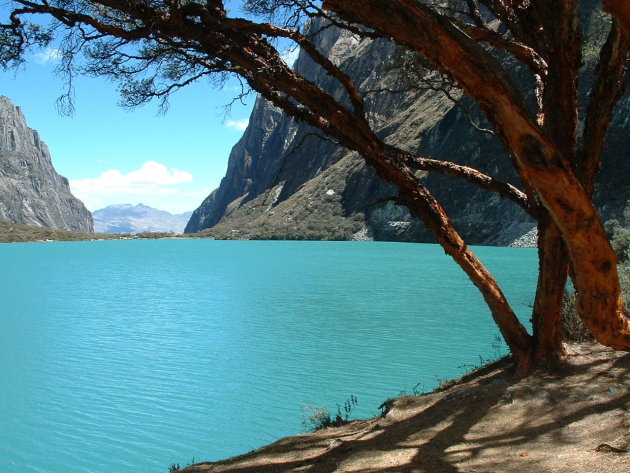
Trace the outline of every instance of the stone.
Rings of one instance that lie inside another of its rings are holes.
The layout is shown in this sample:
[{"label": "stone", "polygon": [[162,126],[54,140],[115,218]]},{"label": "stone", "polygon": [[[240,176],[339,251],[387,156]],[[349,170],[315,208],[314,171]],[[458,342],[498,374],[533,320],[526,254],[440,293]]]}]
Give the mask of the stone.
[{"label": "stone", "polygon": [[38,132],[27,127],[26,120],[20,108],[16,106],[6,97],[0,96],[0,219],[14,223],[85,232],[93,232],[92,216],[82,202],[71,194],[68,180],[57,173],[53,166],[48,148],[40,138]]}]

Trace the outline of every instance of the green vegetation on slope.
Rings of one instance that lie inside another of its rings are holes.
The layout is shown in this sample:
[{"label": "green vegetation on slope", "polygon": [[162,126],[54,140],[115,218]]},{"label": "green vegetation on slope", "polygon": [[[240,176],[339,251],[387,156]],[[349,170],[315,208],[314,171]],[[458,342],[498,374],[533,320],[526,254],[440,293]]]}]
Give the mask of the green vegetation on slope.
[{"label": "green vegetation on slope", "polygon": [[194,235],[218,239],[255,240],[351,240],[354,234],[364,228],[364,213],[350,211],[344,207],[344,196],[346,177],[361,164],[356,158],[346,157],[305,184],[290,198],[277,203],[275,202],[283,189],[278,185],[254,199],[242,205],[240,200],[231,203],[237,211],[223,218],[218,224]]}]

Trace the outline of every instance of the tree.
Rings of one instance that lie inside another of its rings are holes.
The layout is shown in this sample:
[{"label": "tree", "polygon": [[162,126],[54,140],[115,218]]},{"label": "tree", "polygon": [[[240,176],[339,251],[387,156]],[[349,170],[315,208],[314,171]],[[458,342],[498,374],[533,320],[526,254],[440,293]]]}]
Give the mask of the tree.
[{"label": "tree", "polygon": [[[583,40],[580,23],[580,8],[598,8],[593,0],[522,0],[352,0],[250,0],[243,3],[254,19],[231,17],[220,0],[13,0],[14,8],[1,30],[0,62],[6,67],[19,63],[28,47],[49,44],[55,36],[60,37],[66,71],[108,76],[120,80],[124,103],[134,106],[156,97],[164,98],[177,89],[207,76],[219,82],[228,74],[238,75],[247,85],[293,117],[305,121],[362,155],[381,177],[398,187],[397,203],[404,205],[430,229],[441,246],[463,269],[482,294],[517,363],[518,374],[526,374],[533,366],[555,366],[563,356],[561,337],[562,298],[569,273],[577,292],[577,307],[583,321],[601,343],[622,350],[630,350],[630,323],[624,314],[615,257],[591,198],[605,143],[605,136],[615,105],[623,94],[630,39],[627,2],[606,2],[612,24],[606,40],[596,54],[597,62],[587,108],[581,117],[578,103]],[[324,17],[332,24],[368,38],[388,38],[420,56],[435,70],[457,83],[466,95],[474,99],[506,149],[523,186],[521,190],[468,167],[418,156],[384,143],[369,125],[363,93],[350,77],[318,51],[302,28],[305,18]],[[417,170],[443,173],[472,182],[515,201],[538,220],[540,272],[532,319],[533,331],[531,336],[518,320],[495,279],[462,239],[439,203],[413,172]],[[275,45],[277,41],[291,41],[345,88],[345,97],[335,98],[287,66]],[[500,54],[512,56],[529,70],[532,86],[527,90],[520,90],[499,58]],[[38,17],[53,22],[37,25]]]}]

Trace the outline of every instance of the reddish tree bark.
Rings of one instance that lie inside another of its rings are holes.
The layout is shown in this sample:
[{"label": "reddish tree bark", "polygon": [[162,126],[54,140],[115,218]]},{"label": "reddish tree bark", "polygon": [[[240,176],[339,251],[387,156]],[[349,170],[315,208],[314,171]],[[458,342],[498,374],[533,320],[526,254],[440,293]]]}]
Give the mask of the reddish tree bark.
[{"label": "reddish tree bark", "polygon": [[443,16],[437,14],[425,5],[411,0],[391,0],[385,4],[376,0],[357,0],[349,3],[338,0],[325,0],[324,6],[346,20],[369,25],[384,37],[388,37],[420,53],[442,70],[451,74],[480,106],[515,160],[517,173],[533,188],[559,228],[570,254],[578,297],[578,310],[585,324],[600,342],[617,349],[630,350],[630,323],[624,314],[616,268],[616,260],[594,206],[555,142],[538,127],[529,115],[523,100],[504,71],[494,58]]},{"label": "reddish tree bark", "polygon": [[626,35],[630,35],[630,3],[626,0],[604,0],[603,5],[605,10],[609,12],[619,23],[622,29],[624,29]]},{"label": "reddish tree bark", "polygon": [[556,368],[561,364],[564,353],[562,338],[563,299],[566,286],[569,260],[565,245],[557,225],[551,221],[549,214],[543,209],[539,218],[538,230],[539,274],[535,300],[532,315],[532,323],[534,343],[534,359],[538,365],[548,368]]}]

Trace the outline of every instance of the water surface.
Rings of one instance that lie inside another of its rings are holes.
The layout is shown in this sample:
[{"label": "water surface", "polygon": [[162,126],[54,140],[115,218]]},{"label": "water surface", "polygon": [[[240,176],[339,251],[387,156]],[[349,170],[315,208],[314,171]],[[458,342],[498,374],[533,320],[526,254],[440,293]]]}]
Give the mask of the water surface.
[{"label": "water surface", "polygon": [[[227,242],[204,240],[144,240],[0,245],[0,446],[0,470],[6,473],[164,473],[172,463],[219,459],[248,451],[285,436],[303,431],[301,413],[305,406],[327,406],[333,411],[353,394],[359,400],[352,417],[374,416],[381,402],[401,392],[434,388],[437,379],[461,375],[461,365],[494,355],[493,341],[497,331],[478,292],[438,245],[363,242]],[[476,248],[477,252],[495,274],[523,319],[527,319],[535,285],[536,255],[532,249]]]}]

